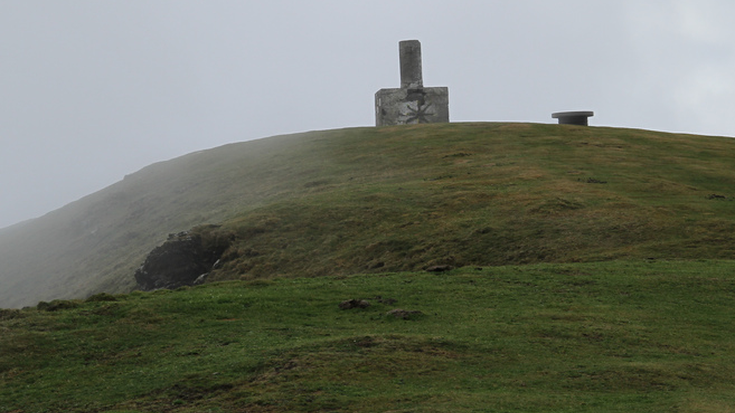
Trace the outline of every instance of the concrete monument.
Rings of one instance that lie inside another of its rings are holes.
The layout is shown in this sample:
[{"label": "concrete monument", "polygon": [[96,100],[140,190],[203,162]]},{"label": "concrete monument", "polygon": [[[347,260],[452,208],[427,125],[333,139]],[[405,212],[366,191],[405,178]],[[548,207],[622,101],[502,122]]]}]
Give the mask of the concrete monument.
[{"label": "concrete monument", "polygon": [[448,87],[424,87],[422,76],[421,46],[418,40],[399,41],[401,88],[381,89],[375,94],[376,126],[381,126],[426,123],[434,123],[449,122]]}]

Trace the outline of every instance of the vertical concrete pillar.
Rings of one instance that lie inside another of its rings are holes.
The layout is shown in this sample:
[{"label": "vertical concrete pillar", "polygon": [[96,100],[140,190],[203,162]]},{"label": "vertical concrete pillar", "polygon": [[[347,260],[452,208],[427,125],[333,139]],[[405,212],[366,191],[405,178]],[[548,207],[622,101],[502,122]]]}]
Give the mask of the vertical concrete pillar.
[{"label": "vertical concrete pillar", "polygon": [[401,88],[412,89],[423,88],[422,70],[421,43],[417,40],[408,40],[399,42],[400,62]]}]

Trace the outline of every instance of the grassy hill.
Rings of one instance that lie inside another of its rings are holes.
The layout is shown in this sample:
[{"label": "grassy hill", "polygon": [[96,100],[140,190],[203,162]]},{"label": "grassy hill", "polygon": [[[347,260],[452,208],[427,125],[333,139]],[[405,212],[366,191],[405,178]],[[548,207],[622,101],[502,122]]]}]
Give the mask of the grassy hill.
[{"label": "grassy hill", "polygon": [[[0,310],[0,413],[64,412],[279,412],[284,411],[449,412],[475,411],[542,412],[728,412],[735,406],[735,335],[731,307],[735,294],[735,203],[735,141],[729,138],[680,135],[637,130],[530,124],[469,123],[333,130],[269,138],[202,151],[145,168],[110,187],[41,218],[0,230],[0,307],[38,306],[19,310]],[[205,285],[173,291],[133,292],[133,274],[150,250],[173,233],[191,229],[207,243],[227,244],[219,265]],[[347,299],[367,300],[370,307],[342,310],[338,304]],[[436,265],[456,268],[436,274],[423,271]],[[409,311],[404,319],[387,314],[396,308]]]},{"label": "grassy hill", "polygon": [[283,136],[224,146],[149,166],[112,186],[43,217],[0,232],[0,306],[15,307],[57,298],[83,297],[103,291],[115,293],[130,291],[134,285],[132,274],[152,248],[165,240],[167,235],[206,223],[224,224],[215,235],[233,240],[224,257],[225,264],[211,280],[414,270],[437,264],[460,266],[587,261],[632,258],[732,258],[734,250],[735,143],[728,138],[679,135],[636,130],[528,124],[470,123],[379,128],[357,128]]},{"label": "grassy hill", "polygon": [[735,205],[731,203],[735,181],[735,143],[730,139],[672,135],[619,129],[569,128],[555,125],[499,124],[470,124],[367,130],[349,138],[327,140],[321,150],[325,161],[319,165],[320,175],[304,179],[304,192],[239,215],[226,222],[219,235],[234,237],[234,246],[224,257],[226,264],[212,279],[255,278],[276,274],[302,275],[348,274],[369,271],[410,271],[441,264],[460,266],[592,261],[635,258],[732,258],[735,251],[733,232]]},{"label": "grassy hill", "polygon": [[151,249],[165,240],[168,234],[186,230],[206,222],[218,222],[239,213],[298,192],[304,175],[308,176],[311,165],[319,159],[318,146],[313,144],[316,133],[278,137],[225,146],[152,165],[99,192],[95,193],[43,217],[0,231],[0,307],[15,307],[35,304],[41,300],[87,296],[101,291],[114,292],[130,291],[136,285],[132,275]]},{"label": "grassy hill", "polygon": [[[458,269],[438,275],[426,272],[222,282],[174,291],[138,292],[122,296],[96,295],[85,301],[56,301],[35,309],[0,311],[0,413],[61,412],[131,413],[140,412],[593,412],[732,412],[735,405],[735,334],[731,307],[735,294],[735,261],[650,261],[531,265]],[[370,307],[342,310],[338,305],[345,299],[368,300]],[[419,312],[402,319],[386,314],[395,308]]]}]

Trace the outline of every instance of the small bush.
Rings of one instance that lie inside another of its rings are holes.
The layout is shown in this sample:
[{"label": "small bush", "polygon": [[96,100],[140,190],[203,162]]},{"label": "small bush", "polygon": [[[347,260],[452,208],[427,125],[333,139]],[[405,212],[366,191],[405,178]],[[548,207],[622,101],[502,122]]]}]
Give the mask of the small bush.
[{"label": "small bush", "polygon": [[110,294],[106,293],[101,293],[90,296],[84,301],[86,302],[106,302],[117,301],[116,297]]},{"label": "small bush", "polygon": [[20,310],[12,309],[0,309],[0,320],[8,320],[22,317],[23,315]]},{"label": "small bush", "polygon": [[67,300],[54,300],[50,302],[42,301],[37,304],[37,309],[41,311],[48,311],[50,312],[62,310],[75,308],[79,306],[78,302]]}]

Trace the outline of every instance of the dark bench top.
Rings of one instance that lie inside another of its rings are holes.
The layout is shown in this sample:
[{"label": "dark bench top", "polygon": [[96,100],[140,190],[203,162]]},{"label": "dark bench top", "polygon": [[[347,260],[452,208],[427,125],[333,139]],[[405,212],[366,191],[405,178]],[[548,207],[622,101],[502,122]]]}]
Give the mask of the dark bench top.
[{"label": "dark bench top", "polygon": [[564,112],[557,112],[552,114],[552,118],[556,118],[577,117],[589,117],[594,116],[594,112],[592,111],[568,111]]}]

